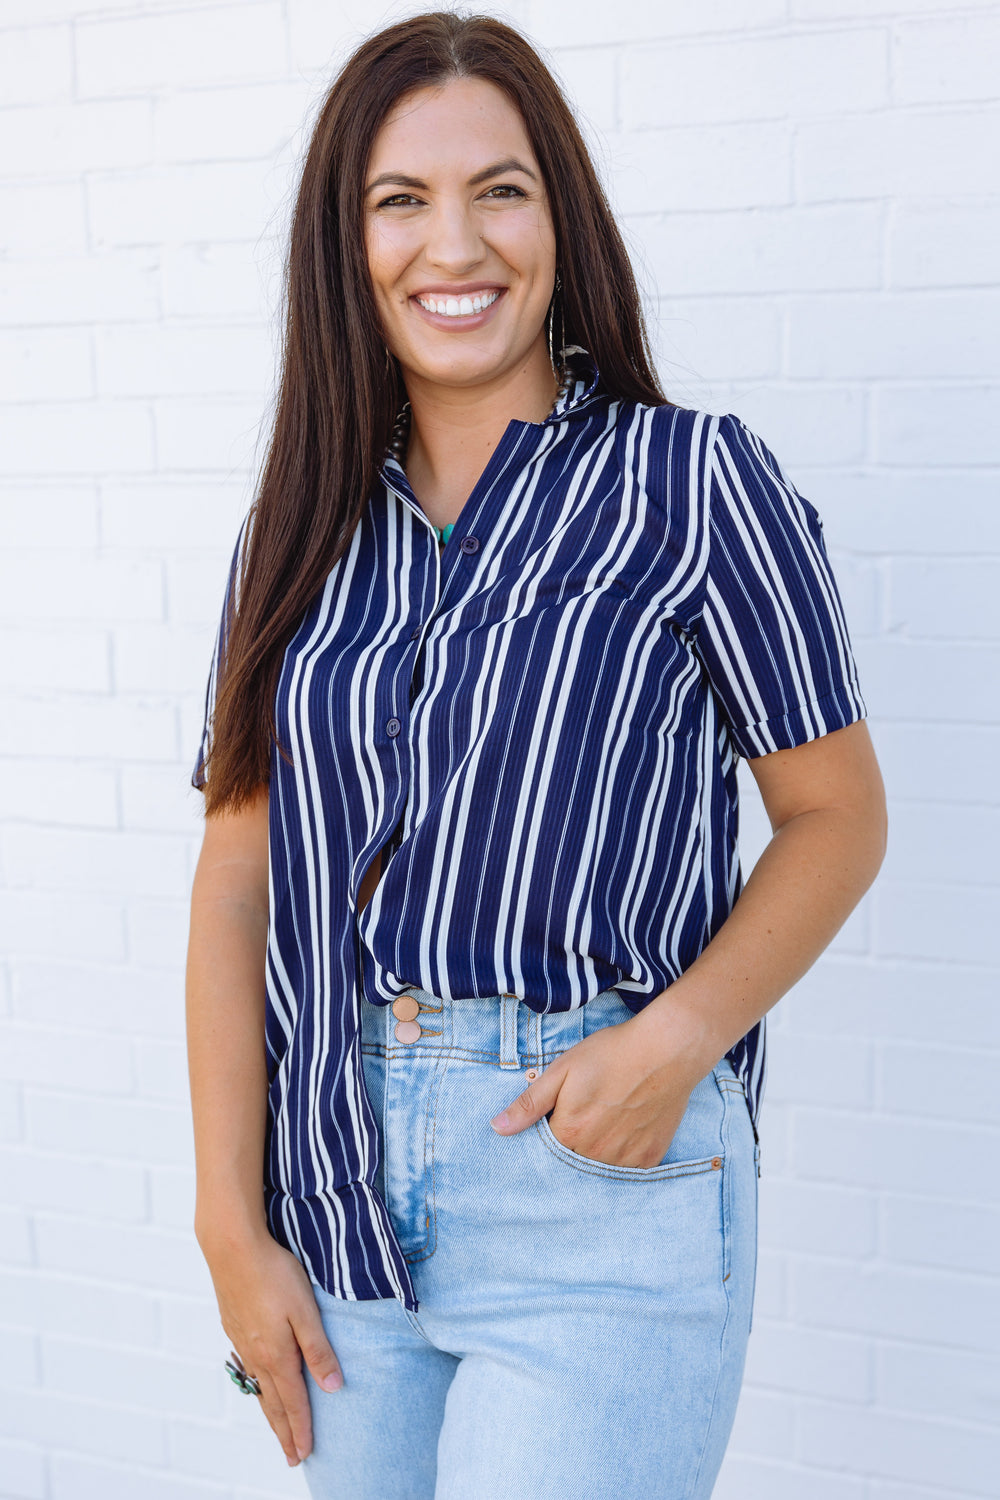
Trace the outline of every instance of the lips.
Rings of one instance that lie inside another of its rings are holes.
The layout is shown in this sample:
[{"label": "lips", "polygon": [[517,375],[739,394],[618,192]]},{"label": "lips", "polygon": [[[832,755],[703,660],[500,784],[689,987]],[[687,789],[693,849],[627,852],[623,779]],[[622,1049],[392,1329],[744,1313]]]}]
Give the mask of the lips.
[{"label": "lips", "polygon": [[435,294],[416,294],[414,299],[427,312],[452,319],[472,317],[485,311],[497,301],[501,294],[499,288],[460,296]]}]

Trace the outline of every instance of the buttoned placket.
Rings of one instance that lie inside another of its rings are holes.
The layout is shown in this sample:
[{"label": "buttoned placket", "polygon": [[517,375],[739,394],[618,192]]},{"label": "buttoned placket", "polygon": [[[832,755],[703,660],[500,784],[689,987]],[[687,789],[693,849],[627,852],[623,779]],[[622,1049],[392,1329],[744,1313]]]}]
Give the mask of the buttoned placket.
[{"label": "buttoned placket", "polygon": [[[437,617],[453,579],[464,576],[471,587],[475,575],[470,571],[481,558],[484,538],[480,520],[489,528],[482,508],[501,480],[505,469],[515,457],[527,434],[546,425],[511,421],[462,509],[460,521],[467,516],[469,529],[459,539],[454,532],[444,548],[440,547],[433,527],[416,498],[401,467],[387,461],[379,475],[388,492],[399,500],[419,522],[428,540],[434,573],[434,599],[431,609],[420,624],[412,628],[406,641],[406,650],[413,652],[410,667],[410,687],[406,707],[391,703],[391,716],[384,721],[384,733],[396,749],[397,756],[406,756],[405,777],[401,766],[400,772],[406,791],[392,829],[382,831],[377,849],[372,849],[365,860],[364,872],[392,840],[403,818],[416,772],[416,755],[411,731],[414,690],[427,631]],[[363,969],[363,946],[358,944],[356,954],[359,978]]]},{"label": "buttoned placket", "polygon": [[480,555],[484,540],[480,526],[485,502],[523,441],[524,435],[534,424],[511,422],[464,505],[455,529],[468,514],[468,530],[459,538],[454,531],[445,548],[440,546],[433,526],[422,509],[401,467],[384,464],[380,476],[388,491],[402,503],[420,523],[429,541],[435,573],[433,606],[425,619],[411,630],[408,644],[416,646],[411,669],[411,692],[407,710],[407,730],[413,697],[412,687],[427,631],[439,613],[445,596],[454,578]]},{"label": "buttoned placket", "polygon": [[[539,436],[591,402],[598,386],[596,375],[572,397],[567,394],[542,424],[511,420],[460,512],[456,528],[463,523],[470,528],[459,538],[454,531],[444,549],[440,546],[433,526],[420,505],[398,460],[386,459],[379,476],[387,491],[398,499],[420,523],[428,538],[435,572],[433,605],[423,621],[411,629],[406,648],[414,647],[410,673],[410,689],[405,711],[393,704],[394,711],[384,724],[385,734],[394,744],[402,734],[407,753],[406,788],[414,786],[415,748],[410,730],[415,680],[426,634],[438,614],[454,578],[475,579],[468,566],[482,560],[483,544],[488,541],[489,525],[483,509],[531,432]],[[402,811],[393,827],[367,859],[365,869],[393,837],[403,815]],[[530,444],[532,457],[539,447]],[[359,947],[358,962],[362,961]]]}]

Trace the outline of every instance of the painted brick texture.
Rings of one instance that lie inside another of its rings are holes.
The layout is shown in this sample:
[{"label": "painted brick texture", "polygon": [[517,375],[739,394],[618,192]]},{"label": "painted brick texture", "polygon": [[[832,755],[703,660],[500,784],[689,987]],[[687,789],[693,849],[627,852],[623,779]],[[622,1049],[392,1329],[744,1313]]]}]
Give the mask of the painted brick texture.
[{"label": "painted brick texture", "polygon": [[[998,0],[577,0],[514,0],[506,12],[545,48],[577,106],[636,258],[664,383],[678,402],[738,413],[763,436],[825,518],[890,798],[891,844],[882,877],[816,967],[776,1009],[762,1139],[760,1272],[746,1383],[718,1500],[988,1500],[1000,1469],[1000,1237],[997,960],[1000,714],[1000,336]],[[5,0],[0,26],[0,758],[0,1500],[268,1500],[305,1494],[255,1410],[228,1385],[211,1287],[191,1233],[192,1153],[183,1053],[182,965],[201,799],[188,787],[221,588],[273,398],[281,263],[290,199],[309,122],[339,57],[388,14],[372,0]],[[767,838],[751,780],[746,778],[745,867]]]}]

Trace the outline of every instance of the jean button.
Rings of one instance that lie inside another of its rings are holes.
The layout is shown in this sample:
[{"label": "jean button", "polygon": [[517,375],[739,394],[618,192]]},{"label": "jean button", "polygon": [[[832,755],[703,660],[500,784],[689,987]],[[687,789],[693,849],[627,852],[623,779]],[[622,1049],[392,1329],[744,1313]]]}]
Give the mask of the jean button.
[{"label": "jean button", "polygon": [[414,1021],[419,1013],[421,1007],[413,995],[404,995],[399,997],[393,1002],[392,1009],[393,1013],[399,1021],[405,1022]]},{"label": "jean button", "polygon": [[422,1034],[422,1028],[415,1020],[397,1021],[394,1031],[397,1040],[407,1044],[411,1044],[417,1041]]}]

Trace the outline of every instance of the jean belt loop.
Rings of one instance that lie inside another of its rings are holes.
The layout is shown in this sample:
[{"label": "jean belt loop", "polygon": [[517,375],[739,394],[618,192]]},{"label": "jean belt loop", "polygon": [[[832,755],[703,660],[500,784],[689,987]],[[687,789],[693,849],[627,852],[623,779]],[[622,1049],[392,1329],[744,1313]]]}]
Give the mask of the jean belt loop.
[{"label": "jean belt loop", "polygon": [[500,1026],[500,1068],[519,1069],[521,1065],[517,1047],[518,1027],[518,1007],[520,1002],[515,995],[504,994],[500,998],[501,1009]]},{"label": "jean belt loop", "polygon": [[529,1020],[528,1025],[528,1051],[533,1060],[532,1065],[540,1069],[544,1066],[543,1057],[544,1044],[543,1033],[543,1013],[535,1010],[525,1004]]}]

